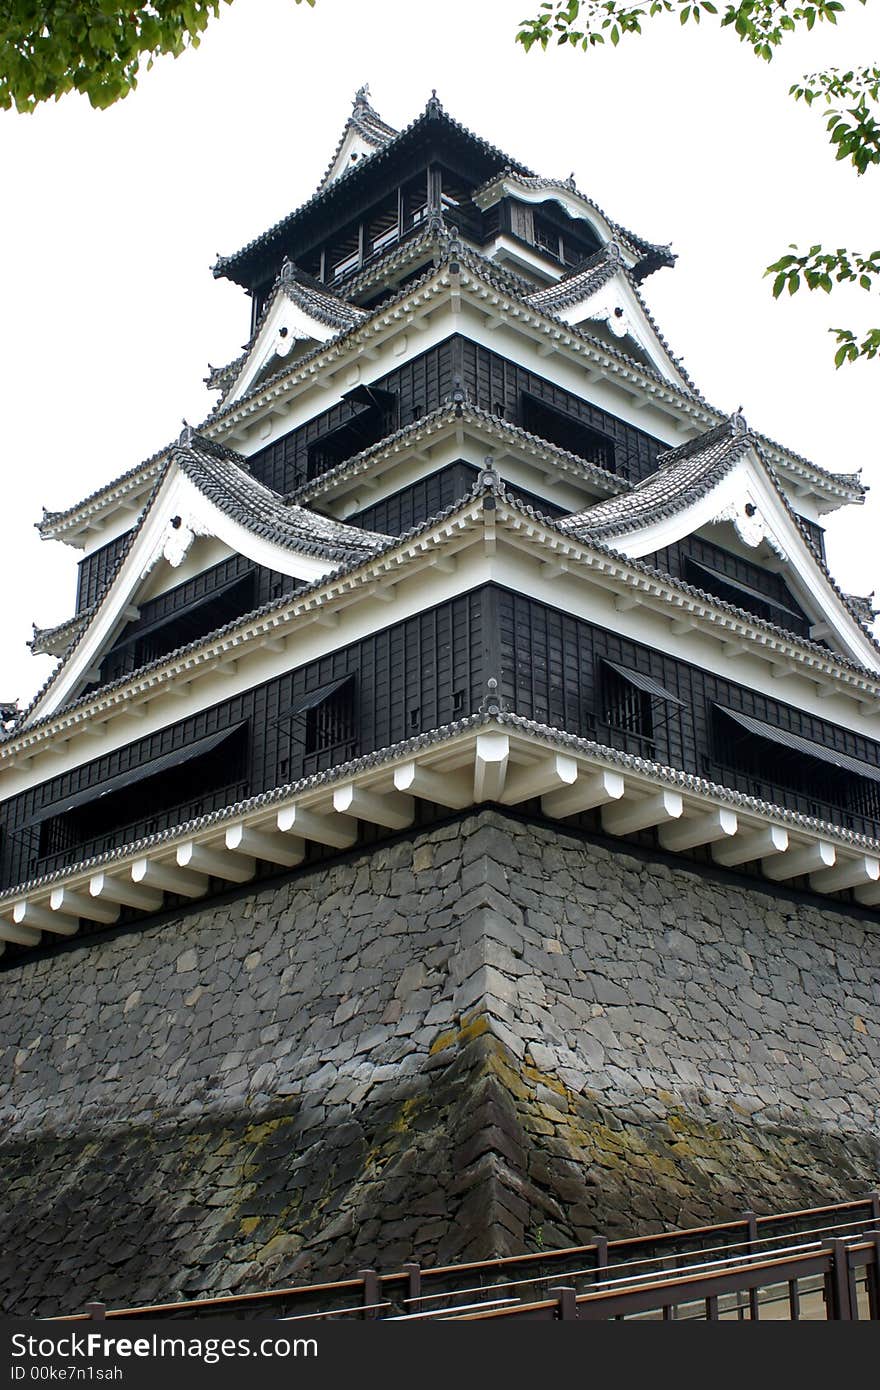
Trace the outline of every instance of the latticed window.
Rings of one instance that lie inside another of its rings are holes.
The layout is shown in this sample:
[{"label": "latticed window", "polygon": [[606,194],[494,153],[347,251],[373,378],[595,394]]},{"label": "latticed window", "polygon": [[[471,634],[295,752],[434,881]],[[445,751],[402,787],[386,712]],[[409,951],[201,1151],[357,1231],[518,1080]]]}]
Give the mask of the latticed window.
[{"label": "latticed window", "polygon": [[397,393],[376,388],[363,386],[346,393],[344,400],[354,405],[357,413],[342,424],[326,432],[308,446],[307,475],[310,480],[317,477],[331,468],[378,442],[397,427]]},{"label": "latticed window", "polygon": [[611,727],[650,741],[653,736],[653,721],[650,695],[644,691],[606,664],[603,668],[603,720]]},{"label": "latticed window", "polygon": [[305,716],[305,757],[304,770],[307,774],[346,759],[353,755],[357,744],[356,691],[354,677],[347,677],[322,689],[303,712]]},{"label": "latticed window", "polygon": [[713,709],[713,740],[717,763],[709,769],[710,775],[768,801],[778,801],[824,819],[844,819],[865,833],[875,835],[880,814],[880,765],[812,739],[793,730],[771,724],[743,712],[716,705]]}]

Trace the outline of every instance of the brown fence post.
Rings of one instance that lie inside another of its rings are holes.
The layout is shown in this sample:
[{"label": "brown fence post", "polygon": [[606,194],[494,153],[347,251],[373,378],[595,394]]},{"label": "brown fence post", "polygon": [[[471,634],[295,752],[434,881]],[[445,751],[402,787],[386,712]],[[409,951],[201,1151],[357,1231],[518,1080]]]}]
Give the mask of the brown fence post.
[{"label": "brown fence post", "polygon": [[873,1191],[867,1195],[871,1208],[871,1218],[875,1227],[880,1227],[880,1192]]},{"label": "brown fence post", "polygon": [[102,1302],[95,1301],[84,1304],[84,1311],[86,1316],[92,1320],[104,1320],[106,1316],[106,1305]]},{"label": "brown fence post", "polygon": [[421,1273],[420,1264],[413,1262],[409,1262],[402,1265],[402,1271],[408,1275],[406,1312],[411,1313],[421,1312],[421,1303],[420,1299],[421,1289]]},{"label": "brown fence post", "polygon": [[869,1317],[873,1320],[880,1320],[880,1231],[873,1233],[873,1263],[870,1273],[867,1277],[869,1304]]},{"label": "brown fence post", "polygon": [[[757,1217],[753,1211],[748,1210],[742,1213],[742,1218],[746,1223],[747,1230],[746,1241],[748,1254],[756,1254],[757,1228]],[[758,1288],[748,1289],[748,1298],[751,1320],[759,1320],[759,1303]]]},{"label": "brown fence post", "polygon": [[575,1287],[559,1286],[548,1289],[548,1297],[558,1299],[557,1319],[562,1320],[574,1320],[578,1318]]},{"label": "brown fence post", "polygon": [[363,1299],[364,1311],[362,1316],[367,1319],[378,1317],[378,1309],[372,1306],[378,1304],[380,1300],[380,1283],[377,1271],[370,1269],[358,1271],[358,1277],[363,1280]]},{"label": "brown fence post", "polygon": [[596,1236],[594,1242],[596,1257],[596,1267],[597,1283],[608,1272],[608,1242],[607,1238],[600,1236]]},{"label": "brown fence post", "polygon": [[852,1320],[851,1291],[846,1243],[841,1239],[835,1239],[830,1244],[831,1266],[829,1276],[829,1288],[828,1317],[834,1320]]}]

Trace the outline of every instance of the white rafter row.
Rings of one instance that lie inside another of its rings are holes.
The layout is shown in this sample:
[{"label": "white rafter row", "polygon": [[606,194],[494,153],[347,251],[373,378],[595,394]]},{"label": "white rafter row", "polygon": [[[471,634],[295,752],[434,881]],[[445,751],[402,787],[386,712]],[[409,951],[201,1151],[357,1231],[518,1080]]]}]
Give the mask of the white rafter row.
[{"label": "white rafter row", "polygon": [[45,934],[71,936],[83,920],[112,925],[123,906],[144,913],[158,911],[166,892],[198,900],[214,886],[247,882],[254,877],[258,861],[287,869],[303,863],[308,840],[341,851],[357,845],[359,822],[393,833],[413,825],[416,800],[426,800],[448,811],[480,804],[522,805],[539,797],[544,815],[561,820],[599,807],[604,831],[622,837],[656,826],[661,847],[675,854],[708,845],[715,863],[728,869],[759,862],[765,878],[780,883],[809,874],[811,890],[823,894],[853,889],[859,904],[880,908],[880,844],[817,822],[815,826],[792,813],[725,792],[706,784],[705,794],[695,788],[695,780],[572,738],[561,749],[551,735],[500,717],[401,747],[401,751],[349,766],[314,783],[247,803],[158,839],[154,846],[119,852],[104,865],[73,866],[52,879],[0,895],[0,942],[35,947]]}]

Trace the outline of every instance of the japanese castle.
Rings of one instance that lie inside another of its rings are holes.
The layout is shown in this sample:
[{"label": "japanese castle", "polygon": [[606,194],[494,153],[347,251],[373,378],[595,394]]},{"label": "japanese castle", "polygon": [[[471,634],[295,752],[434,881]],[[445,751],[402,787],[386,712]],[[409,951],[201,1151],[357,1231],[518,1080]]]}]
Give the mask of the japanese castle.
[{"label": "japanese castle", "polygon": [[[3,705],[0,741],[0,966],[9,985],[77,960],[87,976],[104,949],[137,951],[139,982],[150,978],[152,943],[172,922],[178,951],[219,903],[247,953],[254,906],[282,884],[293,942],[302,884],[349,882],[341,911],[353,939],[366,921],[364,872],[394,862],[387,846],[431,845],[441,933],[444,891],[472,873],[438,849],[490,820],[541,849],[549,892],[558,844],[669,875],[785,911],[790,922],[843,922],[867,942],[880,924],[880,654],[869,600],[842,592],[826,566],[822,529],[831,513],[866,496],[858,474],[826,471],[706,400],[655,323],[644,296],[650,276],[672,273],[674,253],[619,224],[570,178],[538,175],[456,121],[436,97],[401,131],[381,118],[362,88],[317,191],[299,208],[212,268],[251,297],[250,336],[240,356],[206,377],[217,401],[203,422],[73,505],[43,514],[40,536],[75,547],[80,561],[75,611],[59,627],[35,629],[32,650],[57,657],[54,672],[27,708]],[[500,989],[490,919],[505,891],[516,901],[516,873],[487,850],[481,859],[480,987],[422,1022],[467,1030],[469,1002]],[[347,993],[327,1014],[341,1030],[377,973],[356,946],[344,966]],[[497,1013],[497,1034],[513,1051],[529,946]],[[380,950],[387,875],[372,876],[371,950]],[[597,914],[626,925],[635,908],[593,885]],[[551,963],[569,951],[547,906],[539,932]],[[386,1049],[409,1006],[406,985],[379,1023]],[[420,1007],[425,987],[417,949],[409,978]],[[523,898],[517,912],[542,917],[540,903]],[[302,1007],[316,1027],[321,999]],[[446,1040],[424,1045],[435,1063]]]},{"label": "japanese castle", "polygon": [[208,376],[219,401],[204,423],[75,505],[43,516],[40,534],[81,550],[76,611],[62,626],[34,632],[33,651],[59,657],[54,674],[25,711],[13,715],[0,746],[3,800],[1,939],[19,949],[161,907],[164,893],[190,898],[432,819],[488,801],[627,837],[647,832],[665,849],[880,906],[880,658],[866,602],[839,590],[824,564],[823,519],[865,496],[857,475],[828,473],[704,401],[649,313],[640,286],[675,256],[615,223],[568,179],[540,178],[452,120],[436,98],[399,134],[378,117],[363,89],[315,196],[214,269],[251,295],[252,334],[241,356]]}]

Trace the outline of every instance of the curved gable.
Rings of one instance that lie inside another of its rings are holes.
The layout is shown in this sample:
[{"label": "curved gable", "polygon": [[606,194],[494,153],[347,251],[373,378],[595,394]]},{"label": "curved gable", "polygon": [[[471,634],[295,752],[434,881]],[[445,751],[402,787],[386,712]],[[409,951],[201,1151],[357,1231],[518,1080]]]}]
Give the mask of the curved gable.
[{"label": "curved gable", "polygon": [[880,650],[821,562],[762,454],[756,440],[740,416],[736,416],[680,448],[659,456],[659,470],[630,491],[602,502],[559,523],[561,529],[579,538],[608,545],[630,559],[646,557],[712,524],[730,523],[743,545],[754,550],[766,544],[784,568],[785,582],[800,606],[833,647],[869,670],[880,671]]},{"label": "curved gable", "polygon": [[290,504],[249,475],[245,460],[231,451],[192,436],[172,450],[169,461],[116,576],[79,637],[27,714],[26,725],[56,712],[86,684],[125,625],[151,574],[160,563],[178,569],[197,537],[209,537],[262,566],[307,582],[322,578],[347,561],[374,553],[386,543],[387,537],[323,517],[300,506]]}]

